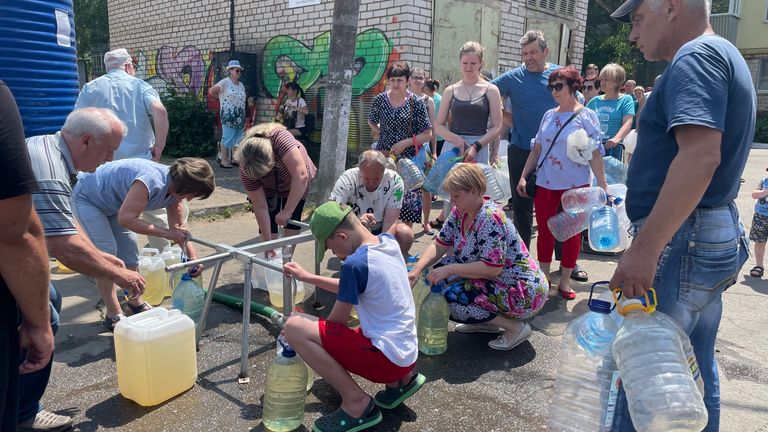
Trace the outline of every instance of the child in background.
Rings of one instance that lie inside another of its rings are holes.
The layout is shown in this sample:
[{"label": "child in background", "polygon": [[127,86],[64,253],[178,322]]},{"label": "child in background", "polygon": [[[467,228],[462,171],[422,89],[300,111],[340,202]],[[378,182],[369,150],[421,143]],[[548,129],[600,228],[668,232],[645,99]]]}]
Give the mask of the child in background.
[{"label": "child in background", "polygon": [[[326,247],[344,261],[338,279],[311,274],[294,262],[284,264],[284,272],[302,281],[337,294],[337,299],[327,319],[319,319],[305,315],[292,315],[286,323],[282,333],[286,340],[309,366],[338,391],[342,399],[341,407],[334,412],[318,419],[314,425],[314,431],[343,430],[364,430],[377,424],[383,419],[379,407],[392,410],[421,388],[426,379],[413,371],[418,353],[415,321],[415,308],[405,265],[399,246],[394,237],[394,226],[386,233],[377,236],[370,233],[359,221],[349,206],[332,201],[319,206],[315,211],[310,222],[310,228],[319,245],[316,261],[322,262]],[[379,391],[374,398],[363,391],[349,373],[357,375],[374,382],[386,384],[385,390]],[[360,327],[353,330],[347,326],[353,305],[358,313]]]},{"label": "child in background", "polygon": [[750,274],[752,277],[761,278],[764,273],[764,265],[763,261],[766,244],[768,237],[768,176],[759,182],[756,189],[752,192],[752,198],[757,200],[749,236],[754,243],[754,252],[756,261],[756,265],[751,269]]}]

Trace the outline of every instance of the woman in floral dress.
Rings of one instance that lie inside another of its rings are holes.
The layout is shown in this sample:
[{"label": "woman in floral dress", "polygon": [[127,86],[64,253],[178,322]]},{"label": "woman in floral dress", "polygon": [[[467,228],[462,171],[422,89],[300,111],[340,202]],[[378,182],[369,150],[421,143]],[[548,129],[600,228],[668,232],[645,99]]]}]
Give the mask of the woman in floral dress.
[{"label": "woman in floral dress", "polygon": [[238,60],[231,60],[226,69],[230,76],[223,79],[208,90],[210,95],[219,98],[221,110],[220,115],[222,127],[221,151],[221,159],[219,163],[222,168],[233,168],[232,161],[233,150],[243,137],[246,117],[246,93],[244,85],[240,80],[242,68]]},{"label": "woman in floral dress", "polygon": [[483,196],[487,183],[482,170],[474,164],[463,163],[454,167],[444,179],[443,187],[450,195],[453,208],[435,240],[425,251],[408,276],[413,285],[423,271],[439,261],[441,266],[430,269],[426,277],[430,284],[447,281],[444,295],[450,306],[451,319],[461,323],[456,326],[456,331],[464,333],[503,333],[487,344],[492,348],[499,350],[510,350],[528,338],[533,330],[525,321],[540,311],[547,299],[548,285],[545,275],[531,256],[512,223],[501,209],[489,197]]}]

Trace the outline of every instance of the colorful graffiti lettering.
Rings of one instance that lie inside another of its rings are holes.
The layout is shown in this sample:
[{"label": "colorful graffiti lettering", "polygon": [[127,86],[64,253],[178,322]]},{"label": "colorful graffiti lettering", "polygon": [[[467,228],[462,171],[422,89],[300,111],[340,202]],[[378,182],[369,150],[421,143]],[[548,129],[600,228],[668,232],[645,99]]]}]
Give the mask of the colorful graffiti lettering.
[{"label": "colorful graffiti lettering", "polygon": [[204,91],[211,85],[213,80],[211,66],[213,55],[210,51],[204,52],[193,46],[186,46],[177,51],[174,47],[162,46],[159,50],[146,52],[141,50],[134,52],[134,56],[138,61],[138,67],[137,76],[147,81],[161,93],[169,87],[180,93],[192,93],[200,100],[204,100]]},{"label": "colorful graffiti lettering", "polygon": [[[296,81],[304,90],[308,89],[327,74],[330,42],[330,32],[325,32],[313,38],[313,43],[310,47],[290,36],[282,35],[272,38],[264,47],[262,70],[265,89],[272,97],[277,97],[284,82]],[[355,51],[354,75],[352,81],[352,95],[358,96],[379,82],[386,69],[391,50],[390,42],[381,30],[369,29],[357,35]]]}]

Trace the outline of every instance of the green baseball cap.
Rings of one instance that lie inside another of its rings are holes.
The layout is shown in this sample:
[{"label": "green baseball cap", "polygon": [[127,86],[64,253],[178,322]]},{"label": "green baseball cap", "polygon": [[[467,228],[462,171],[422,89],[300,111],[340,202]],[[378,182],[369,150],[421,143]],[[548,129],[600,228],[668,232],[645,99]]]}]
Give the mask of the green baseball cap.
[{"label": "green baseball cap", "polygon": [[316,263],[322,262],[327,248],[325,243],[328,238],[351,211],[351,207],[334,201],[329,201],[316,208],[309,223],[310,229],[318,244],[316,251]]}]

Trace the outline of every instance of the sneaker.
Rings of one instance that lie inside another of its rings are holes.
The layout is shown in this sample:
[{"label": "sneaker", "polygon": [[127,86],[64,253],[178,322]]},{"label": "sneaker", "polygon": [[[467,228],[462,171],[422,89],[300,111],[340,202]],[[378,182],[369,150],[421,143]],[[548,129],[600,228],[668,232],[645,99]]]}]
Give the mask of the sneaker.
[{"label": "sneaker", "polygon": [[36,416],[18,425],[18,431],[37,431],[56,432],[68,430],[73,426],[73,419],[70,417],[56,414],[46,410],[41,410],[36,415]]},{"label": "sneaker", "polygon": [[503,331],[500,327],[493,325],[489,323],[481,323],[477,324],[457,324],[454,331],[461,333],[487,333],[496,334]]},{"label": "sneaker", "polygon": [[114,329],[117,324],[121,319],[125,318],[125,315],[121,314],[117,314],[119,315],[111,316],[106,316],[102,321],[102,325],[110,331],[114,331]]},{"label": "sneaker", "polygon": [[510,350],[514,348],[527,339],[532,333],[532,329],[529,324],[526,323],[522,330],[511,340],[507,340],[505,337],[506,332],[498,337],[497,339],[488,342],[488,346],[493,349],[505,351]]}]

